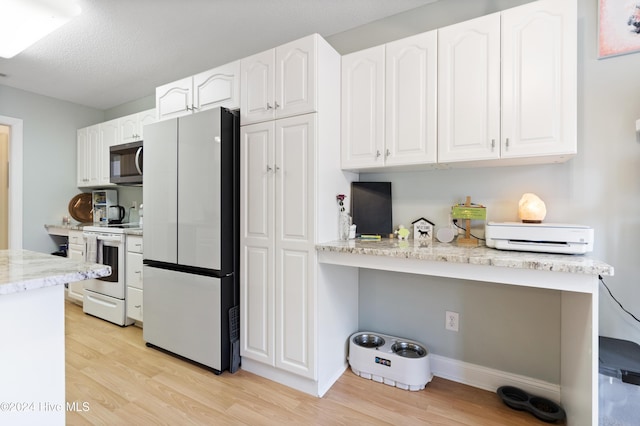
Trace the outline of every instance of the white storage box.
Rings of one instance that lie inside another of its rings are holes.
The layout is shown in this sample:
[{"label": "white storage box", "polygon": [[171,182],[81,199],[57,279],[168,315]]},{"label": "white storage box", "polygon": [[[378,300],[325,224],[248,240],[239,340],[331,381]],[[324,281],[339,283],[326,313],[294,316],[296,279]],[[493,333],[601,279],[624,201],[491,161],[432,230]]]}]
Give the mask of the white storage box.
[{"label": "white storage box", "polygon": [[349,337],[349,363],[353,372],[358,376],[369,379],[406,390],[415,391],[424,389],[426,384],[431,381],[433,376],[431,372],[428,350],[422,344],[408,339],[369,332],[357,332]]}]

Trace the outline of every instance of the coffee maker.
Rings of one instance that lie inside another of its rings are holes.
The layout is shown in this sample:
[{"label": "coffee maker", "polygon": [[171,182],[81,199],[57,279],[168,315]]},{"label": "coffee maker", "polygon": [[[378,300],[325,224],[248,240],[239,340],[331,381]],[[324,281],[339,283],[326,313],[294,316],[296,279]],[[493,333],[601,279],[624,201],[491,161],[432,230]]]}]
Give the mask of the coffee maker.
[{"label": "coffee maker", "polygon": [[96,190],[92,192],[93,219],[94,223],[101,223],[105,224],[109,223],[111,207],[114,207],[118,205],[118,197],[117,190],[111,189],[105,190]]}]

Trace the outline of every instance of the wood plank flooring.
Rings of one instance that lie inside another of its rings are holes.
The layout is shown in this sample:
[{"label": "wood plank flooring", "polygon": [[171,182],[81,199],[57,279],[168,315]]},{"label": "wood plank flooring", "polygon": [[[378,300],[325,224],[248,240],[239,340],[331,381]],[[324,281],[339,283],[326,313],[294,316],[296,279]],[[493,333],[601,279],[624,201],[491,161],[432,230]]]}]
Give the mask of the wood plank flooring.
[{"label": "wood plank flooring", "polygon": [[75,403],[78,410],[67,412],[67,425],[263,425],[278,424],[313,425],[351,425],[355,424],[378,425],[546,425],[526,412],[515,411],[505,406],[495,393],[480,390],[436,377],[423,391],[411,392],[361,378],[347,370],[323,398],[317,398],[294,390],[242,370],[232,374],[226,372],[218,376],[207,370],[145,346],[140,328],[133,326],[123,328],[83,313],[81,307],[66,301],[66,402]]}]

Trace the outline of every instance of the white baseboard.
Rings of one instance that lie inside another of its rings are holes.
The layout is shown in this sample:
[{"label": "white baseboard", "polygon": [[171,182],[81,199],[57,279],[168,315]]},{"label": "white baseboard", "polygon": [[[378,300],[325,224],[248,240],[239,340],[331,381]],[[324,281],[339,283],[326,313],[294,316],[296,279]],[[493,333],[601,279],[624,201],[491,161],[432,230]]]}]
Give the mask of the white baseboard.
[{"label": "white baseboard", "polygon": [[430,354],[430,366],[433,374],[442,378],[493,392],[494,392],[501,386],[507,385],[517,387],[531,394],[544,397],[560,403],[560,385],[551,383],[536,379],[489,368],[437,355]]}]

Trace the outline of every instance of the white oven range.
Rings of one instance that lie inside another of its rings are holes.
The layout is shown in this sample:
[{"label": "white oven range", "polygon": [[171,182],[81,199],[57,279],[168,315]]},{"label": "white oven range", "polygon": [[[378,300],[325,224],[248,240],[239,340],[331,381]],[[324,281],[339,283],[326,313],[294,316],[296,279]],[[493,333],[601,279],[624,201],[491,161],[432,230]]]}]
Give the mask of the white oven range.
[{"label": "white oven range", "polygon": [[125,230],[139,227],[132,224],[89,226],[83,228],[83,235],[86,246],[86,261],[109,265],[112,270],[111,276],[84,281],[83,312],[122,326],[126,326],[135,322],[126,316],[126,286],[125,282],[126,272],[126,239]]}]

